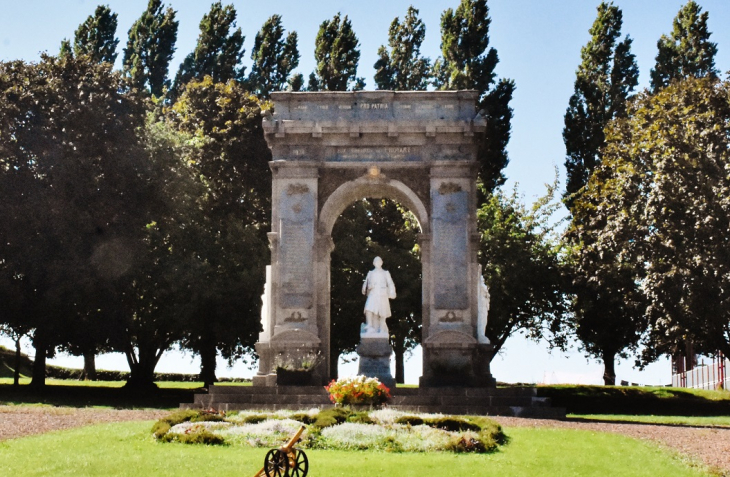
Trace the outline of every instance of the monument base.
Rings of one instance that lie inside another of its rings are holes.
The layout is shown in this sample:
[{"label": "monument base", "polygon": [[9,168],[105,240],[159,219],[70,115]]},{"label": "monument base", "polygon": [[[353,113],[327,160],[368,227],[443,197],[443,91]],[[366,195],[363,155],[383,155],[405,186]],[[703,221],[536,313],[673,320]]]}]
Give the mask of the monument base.
[{"label": "monument base", "polygon": [[361,342],[357,348],[357,352],[360,358],[359,363],[358,375],[362,375],[376,378],[387,387],[391,389],[395,387],[395,380],[392,375],[390,366],[392,350],[388,337],[362,337]]}]

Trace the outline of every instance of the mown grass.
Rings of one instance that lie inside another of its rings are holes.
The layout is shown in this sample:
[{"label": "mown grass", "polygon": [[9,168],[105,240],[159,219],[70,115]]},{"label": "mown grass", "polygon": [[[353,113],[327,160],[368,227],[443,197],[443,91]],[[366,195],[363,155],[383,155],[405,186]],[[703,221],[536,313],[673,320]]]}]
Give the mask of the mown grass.
[{"label": "mown grass", "polygon": [[730,427],[730,416],[668,416],[646,415],[624,415],[602,414],[568,414],[567,418],[574,419],[580,419],[602,421],[655,424],[664,425],[687,426],[710,427]]},{"label": "mown grass", "polygon": [[[415,477],[449,475],[470,476],[520,476],[543,475],[578,476],[707,476],[707,472],[652,444],[617,435],[573,430],[513,428],[507,430],[511,442],[499,452],[487,455],[438,453],[417,454],[358,451],[307,451],[310,462],[310,475],[320,477],[340,476],[361,477],[380,475],[391,477]],[[157,443],[150,436],[151,422],[100,425],[7,441],[0,443],[0,475],[25,476],[67,475],[82,476],[174,476],[217,477],[254,475],[262,465],[266,449]]]}]

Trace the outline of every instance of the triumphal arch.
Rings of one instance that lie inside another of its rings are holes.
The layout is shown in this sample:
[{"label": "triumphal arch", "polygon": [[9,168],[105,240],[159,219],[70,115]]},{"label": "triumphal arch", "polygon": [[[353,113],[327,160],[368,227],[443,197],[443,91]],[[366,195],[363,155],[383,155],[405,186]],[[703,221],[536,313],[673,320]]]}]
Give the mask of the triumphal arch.
[{"label": "triumphal arch", "polygon": [[474,91],[412,92],[364,92],[272,93],[273,112],[264,112],[263,129],[273,155],[272,230],[269,234],[272,256],[262,314],[262,331],[256,346],[261,365],[253,385],[275,385],[276,375],[272,374],[277,357],[320,353],[325,358],[316,366],[310,384],[325,384],[329,378],[330,328],[330,255],[334,247],[331,232],[338,217],[351,203],[364,198],[391,198],[409,209],[419,221],[422,268],[423,365],[422,386],[453,384],[476,386],[494,386],[489,367],[492,349],[479,322],[480,271],[477,261],[478,239],[476,217],[477,136],[485,132],[486,120],[474,110],[479,95]]}]

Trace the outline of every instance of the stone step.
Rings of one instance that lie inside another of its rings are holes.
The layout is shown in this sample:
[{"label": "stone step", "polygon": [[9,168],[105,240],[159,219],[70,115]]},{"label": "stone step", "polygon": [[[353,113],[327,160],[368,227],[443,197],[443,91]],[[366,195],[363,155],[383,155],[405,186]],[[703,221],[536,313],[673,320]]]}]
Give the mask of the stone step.
[{"label": "stone step", "polygon": [[209,394],[219,395],[242,394],[250,394],[273,395],[278,394],[282,395],[291,394],[303,394],[328,395],[323,386],[240,386],[212,385],[209,389]]},{"label": "stone step", "polygon": [[[564,419],[566,413],[564,408],[520,406],[428,406],[399,405],[388,405],[389,408],[405,412],[466,415],[497,416],[508,416],[547,419]],[[303,405],[292,403],[237,403],[217,403],[216,409],[227,412],[239,410],[260,410],[264,411],[285,410],[303,410]],[[181,409],[201,409],[202,407],[193,403],[181,404]],[[329,408],[332,404],[314,404],[306,406],[306,408]]]}]

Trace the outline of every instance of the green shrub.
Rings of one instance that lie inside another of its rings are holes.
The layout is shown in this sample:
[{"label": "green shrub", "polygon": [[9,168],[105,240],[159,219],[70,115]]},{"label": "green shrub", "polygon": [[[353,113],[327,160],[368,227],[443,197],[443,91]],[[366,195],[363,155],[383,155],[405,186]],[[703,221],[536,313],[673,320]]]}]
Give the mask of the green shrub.
[{"label": "green shrub", "polygon": [[243,417],[240,421],[241,423],[250,424],[256,424],[264,421],[268,419],[270,419],[270,417],[265,415],[251,415]]},{"label": "green shrub", "polygon": [[467,419],[450,416],[440,418],[430,419],[423,420],[423,423],[431,427],[437,428],[453,432],[472,431],[477,432],[481,430],[481,426],[470,422]]},{"label": "green shrub", "polygon": [[153,426],[152,431],[155,437],[155,438],[165,440],[161,438],[166,435],[173,426],[186,422],[219,422],[224,419],[224,415],[220,413],[208,411],[190,410],[182,410],[173,413],[168,416],[157,421]]},{"label": "green shrub", "polygon": [[329,409],[323,410],[318,413],[313,425],[314,426],[320,428],[324,428],[345,422],[349,416],[353,414],[349,408],[345,407],[337,407]]},{"label": "green shrub", "polygon": [[495,447],[498,445],[503,445],[507,443],[507,437],[504,433],[500,424],[486,417],[474,417],[469,420],[480,427],[480,439],[487,444],[487,435],[489,439],[495,443]]},{"label": "green shrub", "polygon": [[420,425],[424,424],[424,420],[418,416],[406,415],[398,418],[394,421],[396,424],[400,424],[414,426]]},{"label": "green shrub", "polygon": [[296,413],[290,416],[291,419],[302,423],[307,425],[312,424],[315,422],[316,418],[305,413]]},{"label": "green shrub", "polygon": [[361,412],[356,412],[352,414],[346,418],[346,422],[366,424],[374,424],[375,422],[371,417],[370,419],[368,412],[364,411],[359,411]]},{"label": "green shrub", "polygon": [[494,448],[487,448],[487,446],[480,438],[480,436],[470,431],[468,431],[459,435],[453,436],[449,443],[446,445],[445,450],[457,453],[484,453],[488,451],[494,450]]},{"label": "green shrub", "polygon": [[196,431],[177,435],[177,440],[182,443],[187,444],[221,445],[225,443],[224,438],[211,432],[206,429],[202,429]]}]

